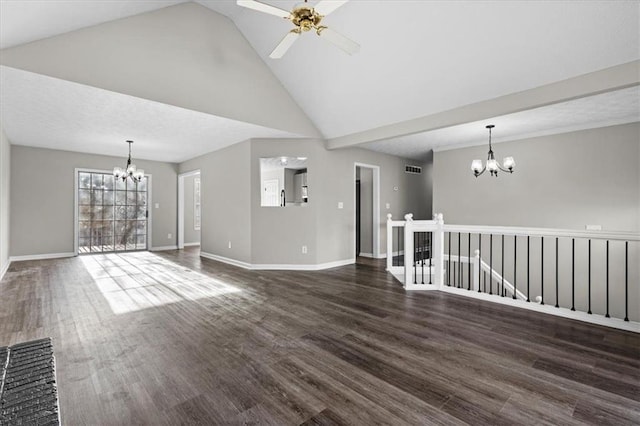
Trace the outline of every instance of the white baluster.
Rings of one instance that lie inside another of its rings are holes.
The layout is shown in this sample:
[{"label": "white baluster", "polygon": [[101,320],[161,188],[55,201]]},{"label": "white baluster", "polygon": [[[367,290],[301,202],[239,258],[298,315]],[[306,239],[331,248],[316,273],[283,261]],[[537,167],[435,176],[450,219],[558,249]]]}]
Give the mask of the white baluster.
[{"label": "white baluster", "polygon": [[404,240],[404,254],[405,288],[413,284],[413,275],[414,241],[413,218],[413,214],[406,214],[405,217]]},{"label": "white baluster", "polygon": [[480,252],[477,248],[474,253],[475,253],[473,260],[473,290],[478,291],[480,287],[480,279],[479,272],[481,267],[480,258]]},{"label": "white baluster", "polygon": [[386,270],[390,272],[393,265],[393,227],[391,223],[392,221],[392,214],[388,213],[387,216],[387,236],[386,247],[387,245],[386,251],[387,255],[386,260]]}]

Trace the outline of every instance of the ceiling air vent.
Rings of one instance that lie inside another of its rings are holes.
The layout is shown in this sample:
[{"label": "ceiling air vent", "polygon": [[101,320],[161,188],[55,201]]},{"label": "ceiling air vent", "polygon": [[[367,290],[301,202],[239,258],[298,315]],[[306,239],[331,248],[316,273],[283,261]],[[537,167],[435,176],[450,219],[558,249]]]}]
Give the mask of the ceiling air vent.
[{"label": "ceiling air vent", "polygon": [[422,167],[418,166],[409,165],[405,165],[405,171],[406,173],[417,174],[421,174],[422,170]]}]

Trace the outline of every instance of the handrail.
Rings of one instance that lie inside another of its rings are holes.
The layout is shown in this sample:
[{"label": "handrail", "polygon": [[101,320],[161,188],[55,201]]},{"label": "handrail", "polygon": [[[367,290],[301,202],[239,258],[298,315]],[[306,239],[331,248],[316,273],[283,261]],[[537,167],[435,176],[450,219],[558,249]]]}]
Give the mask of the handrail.
[{"label": "handrail", "polygon": [[593,231],[565,229],[514,227],[474,225],[457,225],[445,224],[442,229],[446,232],[478,233],[511,236],[529,236],[562,237],[585,238],[607,240],[632,241],[640,241],[640,233],[632,232],[604,231]]},{"label": "handrail", "polygon": [[[488,263],[481,259],[482,270],[490,273],[490,274],[495,280],[499,282],[504,283],[504,289],[513,295],[514,289],[518,299],[523,300],[528,300],[525,294],[515,288],[507,279],[503,279],[502,275],[498,273],[495,269],[492,269]],[[454,255],[442,254],[445,261],[465,263],[472,264],[476,267],[476,257],[471,257],[459,255]],[[473,272],[474,278],[478,272]]]},{"label": "handrail", "polygon": [[482,269],[490,274],[495,280],[499,282],[504,283],[504,289],[509,291],[513,295],[515,289],[516,297],[521,300],[527,300],[527,296],[525,294],[518,290],[506,279],[503,279],[502,275],[497,272],[496,270],[491,268],[489,264],[487,264],[484,260],[480,259]]}]

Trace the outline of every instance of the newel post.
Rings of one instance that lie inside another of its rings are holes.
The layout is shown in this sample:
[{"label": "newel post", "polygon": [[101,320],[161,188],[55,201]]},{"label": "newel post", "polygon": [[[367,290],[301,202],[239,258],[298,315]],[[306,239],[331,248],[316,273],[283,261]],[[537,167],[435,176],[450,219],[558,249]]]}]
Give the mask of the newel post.
[{"label": "newel post", "polygon": [[474,253],[475,253],[473,260],[473,290],[478,291],[480,287],[480,271],[481,265],[480,252],[477,248]]},{"label": "newel post", "polygon": [[438,213],[433,216],[436,223],[437,228],[433,233],[433,253],[432,258],[435,269],[434,278],[434,284],[440,289],[444,284],[444,222],[442,213]]},{"label": "newel post", "polygon": [[406,288],[413,284],[414,252],[414,240],[413,219],[413,215],[410,213],[405,215],[404,240],[404,247],[403,251],[404,261],[404,287]]},{"label": "newel post", "polygon": [[[392,214],[388,213],[387,216],[387,225],[386,254],[387,252],[386,261],[386,270],[390,272],[393,265],[393,233],[392,218]],[[398,251],[400,250],[398,247]],[[398,243],[399,245],[399,240]]]}]

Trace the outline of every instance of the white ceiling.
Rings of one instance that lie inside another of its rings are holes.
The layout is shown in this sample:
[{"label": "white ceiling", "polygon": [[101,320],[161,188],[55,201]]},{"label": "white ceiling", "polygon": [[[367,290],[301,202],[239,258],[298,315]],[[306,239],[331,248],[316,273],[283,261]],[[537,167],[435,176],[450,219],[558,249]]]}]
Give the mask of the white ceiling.
[{"label": "white ceiling", "polygon": [[134,158],[171,162],[179,162],[255,137],[274,138],[289,138],[297,135],[164,104],[2,66],[0,70],[0,85],[2,92],[0,99],[0,113],[2,120],[12,124],[4,128],[13,144],[118,156],[123,156],[127,149],[124,141],[130,139],[135,141]]},{"label": "white ceiling", "polygon": [[[268,54],[290,28],[288,21],[237,6],[235,0],[204,0],[197,3],[230,17],[272,71],[326,138],[334,138],[437,113],[528,89],[640,59],[640,1],[585,1],[559,0],[551,2],[513,1],[472,1],[352,0],[322,22],[356,41],[363,47],[357,55],[349,56],[312,33],[304,34],[281,61],[269,59]],[[182,1],[67,0],[45,1],[1,0],[0,5],[0,47],[11,46],[175,4]],[[64,149],[76,149],[86,145],[69,142],[71,132],[84,141],[91,134],[102,147],[103,141],[120,135],[99,118],[89,117],[82,123],[74,123],[62,113],[76,113],[72,105],[58,106],[55,94],[61,84],[42,79],[41,92],[50,96],[42,102],[47,107],[11,97],[11,105],[4,99],[12,95],[4,83],[2,92],[3,120],[25,120],[20,129],[20,143],[31,144],[44,135]],[[553,124],[553,110],[532,112],[526,119],[514,114],[495,121],[497,138],[520,138],[528,135],[557,132],[580,124],[572,107],[583,113],[587,107],[591,120],[582,124],[625,121],[635,106],[633,97],[625,96],[619,102],[633,102],[613,110],[598,108],[596,101],[561,106],[565,120]],[[441,130],[365,145],[371,149],[418,158],[424,155],[424,146],[465,145],[483,134],[485,122],[454,127],[448,135]],[[137,128],[140,140],[153,138],[155,103],[84,88],[76,88],[78,96],[94,108],[108,97],[113,113],[132,110],[132,103],[138,103],[135,113],[145,115],[142,119],[120,124],[127,139]],[[176,130],[187,141],[171,161],[184,157],[186,146],[194,145],[194,153],[208,148],[201,134],[219,131],[230,139],[237,122],[217,127],[222,120],[164,105],[164,123],[185,123],[197,116],[208,123],[194,135]],[[47,116],[48,128],[30,129],[35,121],[26,115],[38,113]],[[288,10],[301,0],[263,0]],[[247,125],[243,129],[254,137],[264,136],[268,129]]]}]

